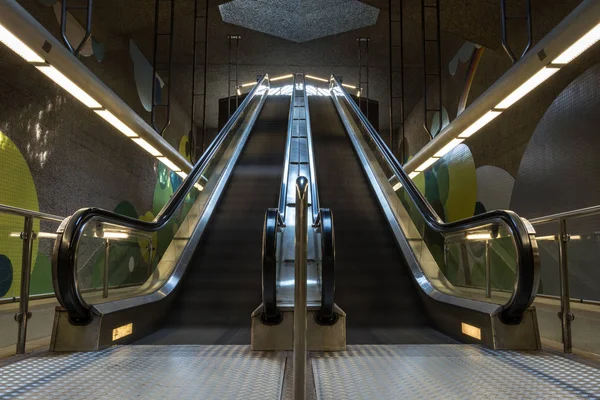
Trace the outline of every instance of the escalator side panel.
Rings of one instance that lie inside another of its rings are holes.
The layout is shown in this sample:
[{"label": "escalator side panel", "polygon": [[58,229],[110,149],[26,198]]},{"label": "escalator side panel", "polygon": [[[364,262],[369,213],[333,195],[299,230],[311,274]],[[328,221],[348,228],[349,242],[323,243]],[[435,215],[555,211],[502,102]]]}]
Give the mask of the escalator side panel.
[{"label": "escalator side panel", "polygon": [[163,329],[141,340],[137,344],[250,344],[250,315],[261,299],[261,247],[263,223],[265,210],[270,207],[276,207],[281,179],[288,119],[289,96],[269,96],[265,103],[244,149],[236,165],[229,182],[196,250]]},{"label": "escalator side panel", "polygon": [[448,338],[432,330],[426,313],[410,272],[371,187],[333,103],[330,98],[312,96],[310,102],[312,131],[321,205],[333,209],[336,237],[336,302],[347,312],[347,344],[368,343],[430,343],[451,342]]}]

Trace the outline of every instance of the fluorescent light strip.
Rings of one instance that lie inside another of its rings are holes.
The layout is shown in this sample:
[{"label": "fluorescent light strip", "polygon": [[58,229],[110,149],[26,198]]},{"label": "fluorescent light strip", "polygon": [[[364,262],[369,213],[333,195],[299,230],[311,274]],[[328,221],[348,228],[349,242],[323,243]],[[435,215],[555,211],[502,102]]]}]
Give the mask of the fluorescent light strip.
[{"label": "fluorescent light strip", "polygon": [[440,158],[444,156],[465,140],[463,139],[454,139],[451,141],[445,146],[436,153],[435,153],[434,157]]},{"label": "fluorescent light strip", "polygon": [[236,89],[236,92],[239,97],[241,95],[241,91],[239,87]]},{"label": "fluorescent light strip", "polygon": [[395,185],[391,188],[395,191],[399,190],[402,186],[402,184],[400,183],[396,183],[396,185]]},{"label": "fluorescent light strip", "polygon": [[547,236],[542,236],[536,237],[536,240],[540,241],[545,241],[549,240],[553,241],[557,240],[557,236],[555,235],[549,235]]},{"label": "fluorescent light strip", "polygon": [[106,239],[127,239],[129,238],[129,234],[125,232],[111,231],[104,231],[103,233],[102,231],[102,236],[97,236],[99,235],[95,234],[95,237]]},{"label": "fluorescent light strip", "polygon": [[36,68],[64,89],[89,108],[101,108],[102,106],[95,100],[78,86],[51,65],[44,65],[42,66],[36,66]]},{"label": "fluorescent light strip", "polygon": [[181,169],[175,164],[172,161],[165,157],[157,157],[160,162],[161,162],[170,169],[175,172],[181,171]]},{"label": "fluorescent light strip", "polygon": [[58,236],[57,235],[56,233],[44,232],[40,232],[37,234],[37,238],[41,238],[54,239]]},{"label": "fluorescent light strip", "polygon": [[468,234],[466,237],[467,240],[488,240],[492,238],[490,233],[477,233],[475,234]]},{"label": "fluorescent light strip", "polygon": [[431,157],[418,167],[415,171],[420,172],[424,171],[436,162],[439,158]]},{"label": "fluorescent light strip", "polygon": [[545,67],[539,71],[508,96],[494,108],[503,110],[508,108],[525,96],[534,89],[550,77],[559,70],[559,68],[551,67]]},{"label": "fluorescent light strip", "polygon": [[342,83],[341,85],[344,87],[352,89],[357,89],[357,87],[352,85]]},{"label": "fluorescent light strip", "polygon": [[43,63],[45,60],[38,55],[20,40],[0,24],[0,42],[4,43],[10,49],[28,62],[32,62]]},{"label": "fluorescent light strip", "polygon": [[293,77],[293,74],[288,74],[290,75],[286,75],[273,78],[270,79],[271,82],[277,81]]},{"label": "fluorescent light strip", "polygon": [[145,140],[141,138],[132,138],[133,141],[153,156],[158,157],[158,156],[162,156],[162,154]]},{"label": "fluorescent light strip", "polygon": [[322,78],[310,75],[306,75],[304,76],[308,79],[311,79],[326,83],[330,81],[329,80]]},{"label": "fluorescent light strip", "polygon": [[107,110],[93,110],[97,114],[126,136],[132,138],[138,137],[138,135],[132,130],[111,113]]},{"label": "fluorescent light strip", "polygon": [[482,128],[494,119],[501,114],[501,111],[490,111],[484,115],[459,135],[458,137],[463,139],[467,138],[471,136]]},{"label": "fluorescent light strip", "polygon": [[180,176],[182,179],[186,179],[188,175],[188,174],[182,171],[177,171],[176,174]]},{"label": "fluorescent light strip", "polygon": [[200,191],[201,191],[205,188],[203,186],[198,183],[197,183],[193,186]]},{"label": "fluorescent light strip", "polygon": [[553,64],[566,64],[568,63],[584,52],[597,42],[600,40],[600,23],[591,30],[572,45],[565,51],[553,61]]},{"label": "fluorescent light strip", "polygon": [[239,86],[243,87],[246,87],[253,86],[257,85],[257,82],[248,82],[250,83],[245,83]]},{"label": "fluorescent light strip", "polygon": [[414,171],[410,173],[409,176],[410,179],[414,179],[416,176],[420,174],[420,172],[418,171]]}]

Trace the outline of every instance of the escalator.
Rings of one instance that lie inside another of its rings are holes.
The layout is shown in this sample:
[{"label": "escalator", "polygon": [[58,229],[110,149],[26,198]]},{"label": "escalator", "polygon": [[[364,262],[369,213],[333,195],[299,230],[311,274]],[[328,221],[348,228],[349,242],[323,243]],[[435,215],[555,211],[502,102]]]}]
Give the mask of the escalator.
[{"label": "escalator", "polygon": [[[255,349],[290,350],[292,321],[295,305],[289,296],[294,274],[281,273],[294,263],[294,214],[283,211],[294,206],[294,192],[285,190],[298,176],[310,174],[313,218],[309,226],[314,247],[306,253],[315,272],[309,282],[321,291],[310,311],[316,314],[307,327],[315,349],[342,349],[348,344],[391,344],[476,343],[492,348],[536,349],[540,347],[534,309],[530,308],[540,279],[535,237],[527,222],[510,211],[493,211],[449,224],[441,220],[335,76],[331,76],[329,97],[310,99],[310,108],[304,94],[305,84],[294,80],[291,103],[289,97],[269,96],[270,79],[266,76],[259,81],[202,156],[177,191],[153,221],[144,222],[89,207],[76,212],[58,232],[53,261],[53,281],[62,308],[57,310],[52,349],[56,351],[98,350],[116,344],[231,344],[252,343]],[[111,292],[102,298],[81,290],[91,269],[80,262],[108,242],[107,235],[151,252],[155,246],[147,245],[158,232],[174,234],[168,246],[139,287]],[[491,290],[493,282],[477,286],[461,284],[455,271],[480,266],[453,258],[455,248],[475,248],[484,245],[514,248],[514,291]],[[261,255],[261,240],[268,237],[272,243],[280,242],[280,251]],[[278,205],[271,225],[264,220],[265,210]],[[281,307],[283,318],[273,318],[265,312]],[[333,217],[322,218],[324,209],[332,209]],[[335,345],[324,342],[337,331]],[[262,236],[267,225],[273,228],[272,235]],[[265,340],[257,347],[257,335]]]},{"label": "escalator", "polygon": [[331,208],[335,217],[336,249],[336,302],[342,306],[347,314],[347,344],[436,343],[454,342],[449,338],[433,330],[406,263],[361,166],[331,98],[312,96],[310,100],[311,118],[316,166],[321,204]]},{"label": "escalator", "polygon": [[269,96],[261,111],[219,203],[193,256],[184,279],[163,328],[141,340],[137,344],[244,344],[250,342],[250,330],[248,317],[261,299],[261,254],[262,224],[265,210],[277,204],[282,173],[290,96]]}]

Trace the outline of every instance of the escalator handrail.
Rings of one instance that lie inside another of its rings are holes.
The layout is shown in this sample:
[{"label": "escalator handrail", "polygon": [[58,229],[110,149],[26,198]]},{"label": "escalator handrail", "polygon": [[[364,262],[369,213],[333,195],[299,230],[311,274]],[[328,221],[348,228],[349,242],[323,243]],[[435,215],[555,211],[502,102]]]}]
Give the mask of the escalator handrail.
[{"label": "escalator handrail", "polygon": [[391,169],[416,205],[419,212],[429,227],[440,234],[447,234],[465,231],[501,221],[507,224],[514,238],[517,250],[517,259],[516,278],[512,295],[508,301],[502,307],[500,316],[503,322],[510,324],[520,323],[523,314],[533,302],[539,285],[539,258],[534,233],[530,232],[525,221],[514,212],[509,210],[494,210],[454,222],[444,222],[439,216],[406,173],[400,163],[336,77],[332,75],[330,81],[330,90],[332,97],[335,97],[334,89],[340,91],[383,156]]},{"label": "escalator handrail", "polygon": [[319,224],[321,232],[321,307],[316,316],[316,323],[323,325],[332,325],[336,323],[339,317],[335,311],[335,304],[334,300],[335,292],[335,239],[333,217],[332,210],[325,208],[319,210]]},{"label": "escalator handrail", "polygon": [[313,218],[313,223],[317,224],[319,217],[320,207],[318,190],[317,177],[315,170],[314,152],[313,148],[312,133],[308,97],[306,89],[306,83],[304,73],[303,76],[304,99],[305,105],[305,117],[307,140],[308,155],[309,161],[309,166],[311,189],[311,206]]},{"label": "escalator handrail", "polygon": [[292,83],[292,90],[288,118],[288,122],[286,142],[285,155],[283,168],[282,181],[279,197],[278,206],[279,204],[279,212],[284,222],[287,206],[286,208],[287,202],[288,180],[289,166],[291,155],[291,147],[292,135],[293,121],[294,103],[296,83],[296,75],[294,75]]},{"label": "escalator handrail", "polygon": [[58,230],[54,246],[52,265],[53,286],[58,300],[68,313],[70,321],[74,324],[87,324],[92,320],[91,306],[87,304],[80,294],[77,279],[76,257],[77,247],[87,222],[93,219],[103,222],[117,225],[127,229],[149,232],[154,232],[165,226],[172,218],[196,183],[201,177],[202,173],[212,160],[230,132],[260,89],[266,86],[267,90],[261,94],[267,95],[270,84],[268,74],[265,74],[247,96],[217,135],[165,206],[161,210],[153,221],[148,222],[125,216],[104,209],[92,208],[82,208],[65,220]]},{"label": "escalator handrail", "polygon": [[269,208],[265,214],[265,218],[263,230],[262,253],[262,283],[263,311],[260,317],[263,324],[274,325],[279,324],[282,320],[282,315],[277,306],[277,236],[278,228],[282,225],[281,220],[280,211],[275,208]]}]

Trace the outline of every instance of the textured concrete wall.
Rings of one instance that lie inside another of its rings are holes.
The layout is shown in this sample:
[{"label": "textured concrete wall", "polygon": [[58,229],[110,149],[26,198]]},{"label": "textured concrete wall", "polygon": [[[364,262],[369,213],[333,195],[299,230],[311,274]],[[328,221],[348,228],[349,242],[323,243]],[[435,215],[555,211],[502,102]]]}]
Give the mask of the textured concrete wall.
[{"label": "textured concrete wall", "polygon": [[[140,214],[152,209],[152,200],[156,177],[156,161],[123,135],[99,118],[62,89],[26,63],[2,45],[0,51],[0,131],[15,143],[27,162],[35,183],[40,211],[62,215],[68,215],[81,207],[92,206],[112,209],[122,201],[131,202]],[[143,115],[133,80],[132,64],[121,60],[130,60],[129,51],[124,41],[113,40],[108,43],[107,57],[103,63],[98,63],[93,57],[81,59],[84,63],[128,103],[136,111]],[[44,7],[33,1],[23,1],[22,5],[55,35],[59,34],[58,24],[51,8]],[[0,182],[11,177],[1,175]]]},{"label": "textured concrete wall", "polygon": [[[591,65],[589,61],[580,60],[572,66],[556,75],[537,90],[466,142],[472,152],[477,167],[483,165],[495,165],[505,169],[515,177],[524,149],[538,122],[544,112],[556,96],[578,73],[568,71],[573,69],[581,72]],[[448,112],[450,121],[456,118],[458,101],[464,86],[464,81],[469,63],[460,63],[454,76],[449,75],[448,64],[468,37],[482,40],[476,43],[489,45],[484,52],[470,91],[467,106],[473,102],[513,65],[499,44],[500,11],[498,3],[493,10],[488,8],[487,2],[481,2],[480,6],[489,11],[482,14],[473,24],[480,26],[489,25],[488,33],[472,26],[466,27],[464,35],[452,24],[447,20],[460,20],[466,16],[459,16],[461,7],[442,6],[442,30],[442,45],[443,103]],[[422,87],[409,95],[405,130],[408,144],[408,155],[414,155],[430,140],[423,128],[423,91]],[[534,44],[542,38],[579,4],[579,0],[564,1],[556,7],[548,7],[540,2],[532,2]],[[509,26],[510,42],[515,49],[523,49],[525,41],[523,25],[512,21]],[[510,3],[509,13],[517,14],[523,2],[516,1]],[[430,97],[435,101],[437,94],[435,86],[429,86],[428,91]],[[496,42],[491,40],[490,32],[497,32]]]},{"label": "textured concrete wall", "polygon": [[[388,27],[387,0],[372,0],[364,2],[381,9],[376,25],[304,43],[297,43],[223,22],[217,5],[225,1],[211,1],[209,13],[209,71],[208,98],[213,99],[225,97],[227,93],[227,74],[228,56],[227,35],[241,35],[239,51],[239,83],[254,81],[257,74],[268,73],[273,76],[297,72],[302,72],[326,78],[332,74],[341,75],[346,83],[358,85],[358,45],[356,39],[360,37],[367,37],[371,39],[369,47],[370,83],[369,87],[370,97],[380,102],[380,126],[387,131],[388,123],[387,113],[388,107]],[[218,103],[212,100],[207,107],[208,124],[211,128],[216,126],[218,114]]]}]

